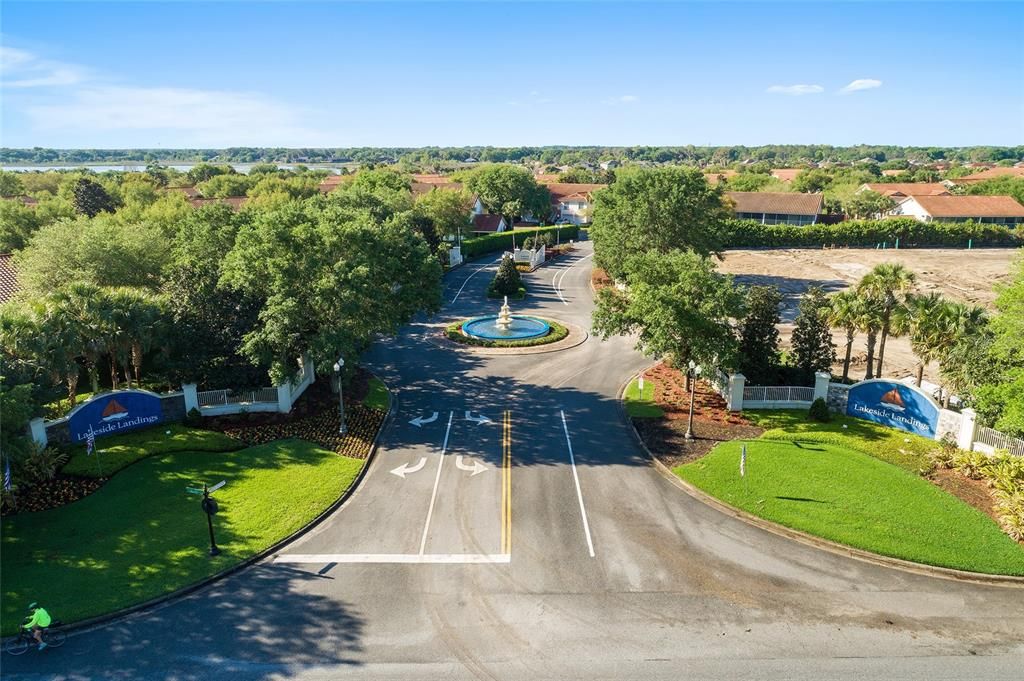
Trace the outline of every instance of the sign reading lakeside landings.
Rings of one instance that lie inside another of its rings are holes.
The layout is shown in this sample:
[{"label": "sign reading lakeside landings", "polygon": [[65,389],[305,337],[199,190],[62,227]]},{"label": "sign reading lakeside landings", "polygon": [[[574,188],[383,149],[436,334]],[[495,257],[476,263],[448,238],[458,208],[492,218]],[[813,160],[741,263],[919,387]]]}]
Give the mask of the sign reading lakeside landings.
[{"label": "sign reading lakeside landings", "polygon": [[77,407],[68,416],[68,424],[72,442],[85,442],[90,431],[97,437],[119,433],[146,427],[159,423],[163,420],[161,400],[155,393],[139,390],[127,390],[107,393],[95,397]]},{"label": "sign reading lakeside landings", "polygon": [[902,429],[931,439],[935,438],[939,415],[939,409],[926,394],[911,386],[896,382],[879,379],[872,379],[853,385],[848,392],[847,415],[870,420],[891,427]]}]

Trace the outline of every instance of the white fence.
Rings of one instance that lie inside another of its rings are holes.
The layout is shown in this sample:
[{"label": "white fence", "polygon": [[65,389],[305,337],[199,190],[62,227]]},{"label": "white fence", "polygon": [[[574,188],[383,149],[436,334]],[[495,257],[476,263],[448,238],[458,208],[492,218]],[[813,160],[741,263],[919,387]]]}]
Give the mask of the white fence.
[{"label": "white fence", "polygon": [[730,393],[729,382],[729,377],[725,372],[720,369],[715,369],[708,374],[707,380],[719,395],[728,402]]},{"label": "white fence", "polygon": [[743,399],[745,403],[749,401],[760,402],[812,402],[814,398],[814,387],[785,386],[744,386]]},{"label": "white fence", "polygon": [[301,373],[297,382],[290,382],[279,386],[259,388],[255,390],[236,392],[224,389],[219,390],[197,391],[195,384],[182,385],[185,400],[186,413],[196,408],[203,416],[216,416],[249,412],[270,412],[289,413],[294,403],[315,379],[314,367],[307,355],[300,359]]},{"label": "white fence", "polygon": [[197,391],[197,400],[200,408],[212,406],[235,404],[243,405],[257,403],[272,403],[276,405],[278,401],[278,391],[276,387],[267,387],[249,391],[235,392],[228,390]]},{"label": "white fence", "polygon": [[[978,428],[974,438],[975,447],[980,451],[986,451],[989,447],[993,451],[1000,449],[1007,449],[1013,456],[1024,457],[1024,439],[1009,436],[991,428],[982,426]],[[978,444],[983,445],[983,447],[977,447]]]},{"label": "white fence", "polygon": [[514,260],[516,264],[527,264],[532,272],[534,270],[544,263],[546,259],[545,246],[541,245],[538,250],[522,249],[516,249],[513,254]]},{"label": "white fence", "polygon": [[463,262],[463,257],[461,254],[461,247],[455,246],[450,248],[448,254],[448,260],[449,268],[454,268],[460,266]]}]

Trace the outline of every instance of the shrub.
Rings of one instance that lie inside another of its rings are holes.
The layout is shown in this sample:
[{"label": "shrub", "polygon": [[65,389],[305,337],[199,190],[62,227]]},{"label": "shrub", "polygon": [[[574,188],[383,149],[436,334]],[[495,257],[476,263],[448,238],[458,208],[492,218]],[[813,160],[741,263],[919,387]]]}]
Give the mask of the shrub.
[{"label": "shrub", "polygon": [[184,420],[186,424],[191,427],[199,427],[202,423],[203,417],[200,411],[194,406],[186,415]]},{"label": "shrub", "polygon": [[51,447],[44,447],[35,446],[28,456],[22,463],[22,472],[27,479],[34,483],[40,483],[54,479],[59,469],[68,459],[68,455]]},{"label": "shrub", "polygon": [[462,321],[450,325],[445,329],[445,334],[449,339],[463,344],[484,347],[528,347],[553,343],[560,341],[567,337],[569,333],[568,328],[551,320],[544,320],[550,325],[550,331],[546,336],[518,340],[502,341],[494,341],[468,336],[462,333]]},{"label": "shrub", "polygon": [[1018,491],[1017,493],[1011,494],[1001,492],[997,494],[996,511],[999,517],[999,523],[1009,536],[1018,541],[1024,541],[1024,491]]},{"label": "shrub", "polygon": [[953,458],[954,467],[964,475],[969,478],[975,480],[981,480],[984,476],[984,470],[989,464],[989,460],[988,456],[981,452],[969,451],[959,451]]},{"label": "shrub", "polygon": [[508,295],[517,295],[523,286],[521,276],[512,257],[504,257],[494,278],[488,288],[488,296],[492,297],[496,297]]},{"label": "shrub", "polygon": [[945,469],[949,469],[954,467],[954,462],[959,450],[951,434],[947,434],[940,440],[940,447],[929,452],[929,457],[933,466]]},{"label": "shrub", "polygon": [[881,220],[852,220],[830,225],[820,224],[803,226],[785,225],[765,225],[751,220],[731,220],[727,222],[726,248],[757,247],[820,247],[824,245],[851,247],[873,247],[884,242],[892,244],[899,238],[901,247],[943,246],[950,247],[965,247],[971,240],[974,246],[1024,247],[1024,232],[996,225],[979,224],[968,221],[962,223],[920,222],[912,218],[890,218]]},{"label": "shrub", "polygon": [[[472,258],[482,254],[505,250],[512,250],[514,241],[521,244],[524,237],[523,230],[518,230],[484,235],[463,240],[462,245],[462,253],[465,258]],[[570,226],[545,228],[540,231],[540,235],[548,234],[553,238],[563,243],[578,238],[579,226],[572,225]],[[532,235],[536,237],[538,232],[532,231]]]},{"label": "shrub", "polygon": [[811,420],[823,423],[831,422],[832,417],[831,412],[829,411],[827,403],[824,398],[819,397],[813,401],[808,413],[808,418]]}]

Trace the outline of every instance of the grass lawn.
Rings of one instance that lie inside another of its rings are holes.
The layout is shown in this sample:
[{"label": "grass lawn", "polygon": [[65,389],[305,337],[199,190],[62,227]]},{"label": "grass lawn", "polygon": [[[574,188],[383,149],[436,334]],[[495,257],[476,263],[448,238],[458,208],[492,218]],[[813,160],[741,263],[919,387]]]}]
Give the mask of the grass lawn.
[{"label": "grass lawn", "polygon": [[371,377],[368,383],[368,392],[363,401],[363,406],[387,412],[389,404],[389,394],[386,386],[378,377]]},{"label": "grass lawn", "polygon": [[808,420],[806,410],[764,410],[760,411],[744,411],[743,414],[749,421],[767,430],[760,439],[811,442],[840,445],[856,450],[916,473],[930,469],[928,453],[940,447],[938,442],[900,430],[887,427],[862,419],[834,414],[831,423],[821,423]]},{"label": "grass lawn", "polygon": [[[0,634],[11,634],[23,618],[26,605],[38,599],[55,617],[70,623],[156,597],[208,577],[255,554],[304,526],[336,500],[351,484],[365,462],[345,457],[300,440],[284,440],[223,454],[189,451],[149,456],[122,471],[94,494],[64,507],[5,518],[2,524],[2,599]],[[215,494],[221,510],[214,520],[217,542],[223,552],[215,558],[209,558],[206,519],[200,508],[200,497],[185,493],[186,486],[227,480],[227,485]]]},{"label": "grass lawn", "polygon": [[850,448],[831,443],[803,443],[772,439],[748,440],[747,479],[739,477],[740,441],[723,442],[702,459],[676,467],[675,473],[716,498],[760,517],[846,545],[885,555],[933,565],[992,574],[1024,575],[1024,549],[1010,538],[986,515],[911,472]]},{"label": "grass lawn", "polygon": [[642,394],[639,385],[638,379],[634,379],[627,387],[624,396],[625,407],[628,415],[633,418],[658,418],[664,415],[663,410],[654,402],[654,384],[651,380],[645,379]]},{"label": "grass lawn", "polygon": [[179,452],[225,452],[239,449],[244,446],[241,442],[222,433],[194,428],[179,424],[167,424],[123,434],[96,439],[96,447],[99,452],[99,465],[96,456],[87,456],[84,444],[71,447],[69,460],[62,469],[63,474],[84,477],[103,477],[108,476],[149,455]]}]

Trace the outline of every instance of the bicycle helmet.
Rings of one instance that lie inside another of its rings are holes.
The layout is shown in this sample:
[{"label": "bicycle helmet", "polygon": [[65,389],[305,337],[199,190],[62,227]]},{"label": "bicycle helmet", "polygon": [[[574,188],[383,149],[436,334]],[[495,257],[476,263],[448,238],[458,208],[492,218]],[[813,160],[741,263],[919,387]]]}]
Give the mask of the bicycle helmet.
[{"label": "bicycle helmet", "polygon": [[33,602],[28,606],[28,610],[31,611],[36,609],[39,607],[37,602]]}]

